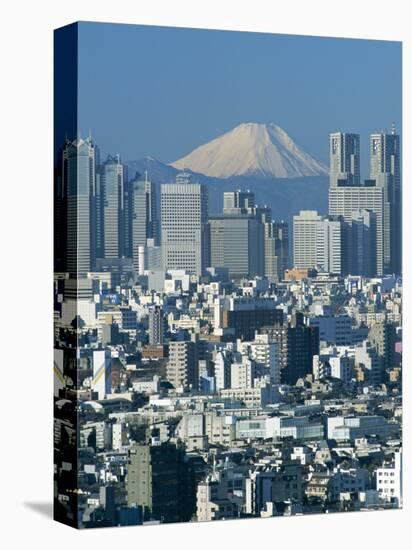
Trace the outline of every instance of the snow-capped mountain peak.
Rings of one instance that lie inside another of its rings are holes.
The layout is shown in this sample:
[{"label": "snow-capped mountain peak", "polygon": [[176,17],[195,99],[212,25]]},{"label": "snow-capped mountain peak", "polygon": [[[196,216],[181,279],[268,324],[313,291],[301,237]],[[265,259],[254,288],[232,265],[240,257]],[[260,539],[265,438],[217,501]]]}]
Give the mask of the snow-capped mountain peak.
[{"label": "snow-capped mountain peak", "polygon": [[236,176],[256,176],[282,178],[292,178],[306,176],[326,175],[328,172],[326,167],[298,146],[285,130],[273,123],[266,124],[250,123],[243,123],[228,132],[197,148],[187,155],[171,164],[174,168],[181,169],[186,168],[192,171],[214,177],[225,178]]}]

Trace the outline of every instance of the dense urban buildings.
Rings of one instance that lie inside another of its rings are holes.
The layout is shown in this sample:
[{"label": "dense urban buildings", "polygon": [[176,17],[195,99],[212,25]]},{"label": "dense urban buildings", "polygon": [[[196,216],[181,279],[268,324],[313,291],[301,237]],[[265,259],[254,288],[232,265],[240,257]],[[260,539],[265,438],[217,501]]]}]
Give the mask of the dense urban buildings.
[{"label": "dense urban buildings", "polygon": [[179,172],[174,182],[156,182],[150,173],[130,174],[117,154],[102,161],[92,138],[68,140],[60,151],[56,176],[56,212],[62,215],[56,223],[55,314],[55,518],[82,527],[278,516],[343,511],[398,508],[402,506],[402,310],[399,138],[394,131],[371,135],[371,178],[360,182],[360,136],[339,132],[330,135],[329,213],[314,209],[296,211],[292,223],[273,219],[270,206],[260,203],[248,188],[221,192],[220,212],[209,212],[208,186],[187,172]]}]

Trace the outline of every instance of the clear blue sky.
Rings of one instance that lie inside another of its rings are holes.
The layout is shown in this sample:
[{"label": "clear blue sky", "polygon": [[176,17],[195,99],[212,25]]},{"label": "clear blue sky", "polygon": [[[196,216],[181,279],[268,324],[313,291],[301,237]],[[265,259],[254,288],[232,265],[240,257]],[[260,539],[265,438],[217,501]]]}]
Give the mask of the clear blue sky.
[{"label": "clear blue sky", "polygon": [[175,160],[195,148],[243,122],[274,122],[280,125],[306,150],[324,162],[328,163],[328,133],[338,130],[361,133],[362,170],[365,176],[368,164],[368,136],[372,131],[389,128],[393,120],[401,131],[401,43],[393,42],[187,29],[113,24],[79,23],[79,127],[83,135],[90,131],[103,153],[120,153],[124,160],[138,159],[147,154],[166,162]]}]

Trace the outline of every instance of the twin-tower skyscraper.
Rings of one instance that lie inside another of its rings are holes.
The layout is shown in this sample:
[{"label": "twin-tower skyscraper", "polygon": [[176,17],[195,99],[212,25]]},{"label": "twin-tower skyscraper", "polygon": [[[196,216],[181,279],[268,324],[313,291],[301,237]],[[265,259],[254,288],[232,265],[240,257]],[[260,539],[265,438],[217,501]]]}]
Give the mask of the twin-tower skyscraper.
[{"label": "twin-tower skyscraper", "polygon": [[391,133],[383,132],[374,133],[370,135],[370,178],[362,182],[360,175],[360,138],[359,134],[337,132],[330,134],[330,169],[329,216],[341,216],[346,222],[350,222],[354,212],[362,209],[371,211],[376,214],[376,274],[395,273],[400,275],[402,266],[402,206],[400,160],[400,140],[393,126]]}]

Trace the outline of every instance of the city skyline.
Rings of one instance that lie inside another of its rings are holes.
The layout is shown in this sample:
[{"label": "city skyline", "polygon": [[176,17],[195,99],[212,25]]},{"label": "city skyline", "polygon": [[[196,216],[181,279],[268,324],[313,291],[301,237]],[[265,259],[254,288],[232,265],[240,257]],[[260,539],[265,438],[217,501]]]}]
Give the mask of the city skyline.
[{"label": "city skyline", "polygon": [[[394,42],[249,33],[89,23],[85,22],[78,26],[79,76],[78,127],[84,137],[92,127],[104,151],[123,152],[123,160],[136,160],[148,155],[167,163],[175,161],[200,145],[245,122],[276,123],[283,127],[314,156],[324,163],[328,162],[328,150],[321,137],[339,129],[346,132],[359,131],[363,143],[369,134],[389,128],[394,121],[401,134],[401,44]],[[119,74],[119,79],[113,80],[106,77],[109,65]],[[196,95],[191,94],[190,80],[197,81]],[[363,175],[368,171],[364,162],[360,167]],[[137,57],[139,66],[134,70]]]},{"label": "city skyline", "polygon": [[[199,246],[206,238],[209,249],[203,252],[203,243],[196,254],[195,273],[202,273],[207,266],[225,266],[223,241],[213,246],[212,234],[217,240],[224,231],[233,232],[232,243],[225,254],[232,254],[232,261],[241,265],[240,255],[234,252],[241,243],[236,235],[242,234],[241,225],[235,230],[233,214],[250,214],[259,221],[255,231],[256,246],[251,246],[256,252],[263,247],[254,260],[246,259],[248,267],[238,272],[247,275],[265,275],[264,245],[257,244],[262,238],[256,231],[274,232],[267,224],[284,221],[272,218],[271,203],[263,205],[255,202],[255,193],[239,189],[239,198],[228,199],[231,192],[223,190],[219,192],[223,200],[222,212],[210,211],[210,204],[208,178],[200,184],[196,179],[197,175],[182,169],[172,178],[163,176],[159,181],[154,181],[148,170],[129,174],[119,155],[109,155],[103,161],[98,145],[93,142],[91,135],[85,139],[67,140],[62,152],[63,168],[61,194],[67,186],[68,195],[78,192],[71,182],[75,177],[79,191],[78,200],[67,203],[68,213],[73,207],[76,217],[83,200],[84,208],[88,209],[89,194],[95,202],[94,212],[85,226],[85,234],[77,227],[78,240],[67,238],[67,261],[91,266],[102,265],[101,261],[125,257],[132,258],[135,271],[140,273],[139,254],[168,255],[168,235],[172,234],[175,214],[181,207],[183,219],[186,215],[184,198],[187,189],[198,189],[203,195],[204,209],[199,236],[192,240],[189,234],[194,228],[193,224],[187,226],[187,235],[182,231],[180,215],[177,235],[171,248],[173,257],[190,254],[190,246]],[[293,267],[302,268],[322,267],[327,271],[338,273],[350,273],[358,263],[348,257],[349,249],[347,227],[372,211],[377,219],[372,222],[376,235],[371,237],[377,248],[373,255],[377,267],[367,268],[368,274],[401,273],[401,152],[399,135],[393,125],[389,133],[372,133],[369,137],[369,175],[361,179],[359,168],[362,156],[359,147],[359,133],[334,132],[329,135],[329,169],[328,212],[320,215],[316,210],[298,208],[293,213],[293,218],[286,221],[286,227],[290,222],[293,231],[298,214],[314,216],[319,228],[313,230],[320,236],[320,225],[334,227],[336,243],[334,256],[329,245],[319,253],[323,245],[312,244],[312,252],[302,243],[302,254],[311,257],[313,265],[300,258],[293,239]],[[96,187],[91,195],[85,182],[96,177]],[[164,268],[180,269],[179,260],[164,263]],[[77,174],[79,159],[85,163],[82,172],[85,178],[84,182]],[[189,239],[186,252],[180,249],[179,239]],[[92,216],[99,227],[95,238],[92,234]],[[240,179],[231,184],[234,192],[243,183]],[[170,189],[171,208],[165,206],[164,201],[168,195]],[[244,183],[252,186],[253,179],[243,176]],[[75,174],[71,175],[69,163],[73,163]],[[201,227],[207,228],[208,236],[200,236],[204,231]],[[328,269],[330,261],[338,270]],[[291,258],[281,260],[287,266]],[[329,231],[323,236],[328,243]],[[248,233],[253,220],[248,220]],[[188,199],[194,191],[188,191]],[[228,218],[225,230],[225,214]],[[318,264],[314,261],[323,256]],[[150,241],[149,250],[145,244]],[[66,250],[66,243],[60,249]],[[249,192],[251,197],[247,206]],[[268,271],[275,268],[267,266]]]}]

